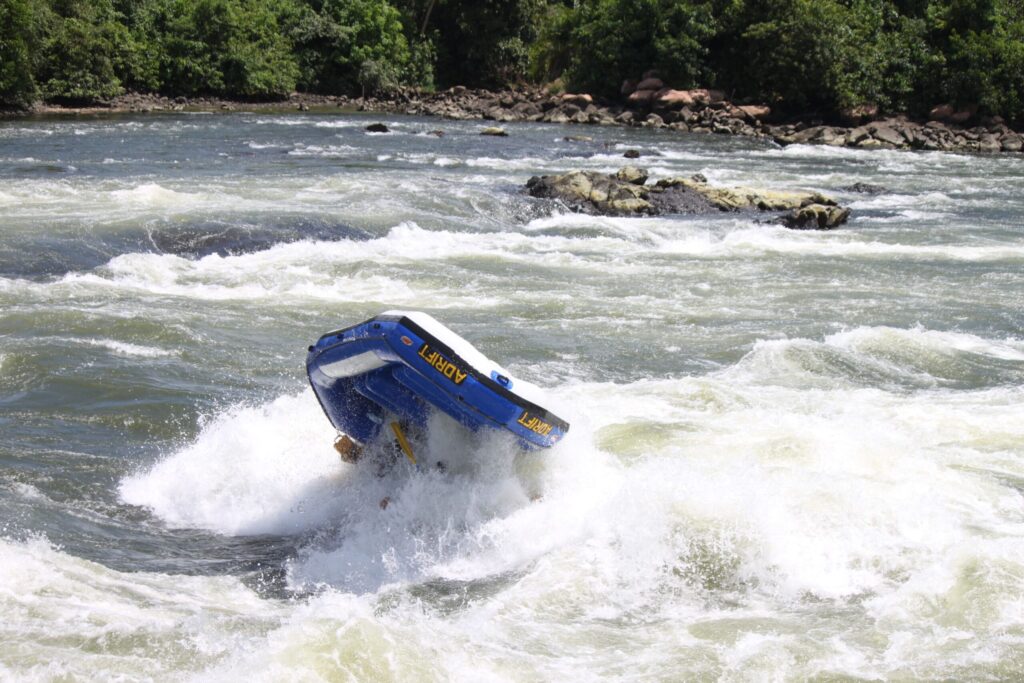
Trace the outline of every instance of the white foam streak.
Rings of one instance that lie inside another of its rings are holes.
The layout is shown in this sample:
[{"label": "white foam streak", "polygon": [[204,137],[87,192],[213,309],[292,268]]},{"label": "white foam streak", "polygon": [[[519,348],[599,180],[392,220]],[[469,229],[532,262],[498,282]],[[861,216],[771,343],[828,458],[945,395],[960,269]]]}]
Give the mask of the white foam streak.
[{"label": "white foam streak", "polygon": [[129,357],[158,358],[178,355],[177,351],[136,344],[108,339],[73,339],[69,341],[104,348],[116,354]]}]

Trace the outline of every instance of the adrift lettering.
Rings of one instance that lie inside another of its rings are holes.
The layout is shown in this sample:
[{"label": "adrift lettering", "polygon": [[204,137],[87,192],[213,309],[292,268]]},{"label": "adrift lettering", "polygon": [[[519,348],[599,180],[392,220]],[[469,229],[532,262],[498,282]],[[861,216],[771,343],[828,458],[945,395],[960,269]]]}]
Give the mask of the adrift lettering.
[{"label": "adrift lettering", "polygon": [[537,417],[529,415],[528,411],[523,411],[517,422],[526,428],[540,435],[545,436],[549,435],[554,426],[546,422]]},{"label": "adrift lettering", "polygon": [[420,347],[418,354],[421,357],[431,366],[455,384],[459,385],[467,378],[467,373],[462,371],[453,363],[445,358],[439,353],[430,349],[429,344],[425,343]]}]

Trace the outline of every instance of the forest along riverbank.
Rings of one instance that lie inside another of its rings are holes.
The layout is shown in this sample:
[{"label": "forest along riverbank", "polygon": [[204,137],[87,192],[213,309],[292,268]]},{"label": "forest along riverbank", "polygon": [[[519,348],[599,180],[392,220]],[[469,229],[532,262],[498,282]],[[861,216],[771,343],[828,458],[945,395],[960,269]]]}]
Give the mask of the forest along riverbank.
[{"label": "forest along riverbank", "polygon": [[402,88],[385,97],[355,97],[293,93],[288,100],[267,102],[236,101],[212,97],[190,98],[131,93],[113,99],[107,106],[73,107],[40,104],[27,112],[6,112],[6,119],[38,115],[91,115],[107,113],[134,113],[202,111],[320,111],[334,109],[429,116],[458,120],[515,121],[652,128],[704,134],[735,135],[770,140],[780,145],[815,144],[862,149],[909,149],[985,153],[1021,153],[1024,148],[1024,133],[1010,129],[1000,117],[978,117],[975,109],[958,110],[949,105],[934,106],[927,121],[915,121],[904,115],[878,117],[878,107],[861,106],[842,113],[847,125],[834,125],[811,119],[804,121],[777,121],[771,108],[760,104],[736,104],[727,100],[723,92],[712,89],[675,90],[658,79],[645,79],[636,84],[623,84],[624,101],[613,102],[584,93],[553,93],[543,88],[520,87],[497,91],[456,86],[433,94],[414,88]]}]

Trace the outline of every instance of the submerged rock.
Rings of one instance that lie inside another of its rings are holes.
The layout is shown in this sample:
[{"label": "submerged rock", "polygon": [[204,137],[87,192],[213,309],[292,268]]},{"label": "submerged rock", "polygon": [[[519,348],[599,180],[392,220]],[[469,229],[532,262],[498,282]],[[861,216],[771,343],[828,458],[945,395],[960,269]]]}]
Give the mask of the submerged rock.
[{"label": "submerged rock", "polygon": [[508,137],[508,133],[502,128],[498,127],[488,127],[483,129],[479,134],[485,136]]},{"label": "submerged rock", "polygon": [[369,125],[365,127],[365,132],[376,133],[387,133],[391,130],[383,123],[378,122]]},{"label": "submerged rock", "polygon": [[647,186],[648,171],[632,166],[625,166],[613,175],[592,171],[573,171],[560,175],[531,177],[526,186],[530,196],[558,200],[575,211],[600,215],[645,215],[710,213],[720,211],[745,211],[790,212],[780,219],[784,225],[798,229],[831,229],[845,222],[850,213],[849,209],[838,206],[834,200],[815,192],[797,192],[747,188],[712,187],[702,175],[664,179]]},{"label": "submerged rock", "polygon": [[851,212],[851,209],[832,205],[825,205],[813,203],[793,210],[781,218],[780,222],[788,228],[804,230],[808,229],[831,230],[846,222]]},{"label": "submerged rock", "polygon": [[880,194],[885,193],[889,190],[882,186],[868,183],[858,182],[851,185],[842,187],[839,190],[850,192],[868,194]]}]

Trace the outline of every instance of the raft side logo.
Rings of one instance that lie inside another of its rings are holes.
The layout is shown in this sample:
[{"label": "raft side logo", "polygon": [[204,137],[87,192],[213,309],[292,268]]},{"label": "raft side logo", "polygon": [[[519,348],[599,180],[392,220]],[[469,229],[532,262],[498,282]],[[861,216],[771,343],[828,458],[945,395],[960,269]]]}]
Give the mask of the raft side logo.
[{"label": "raft side logo", "polygon": [[520,425],[542,436],[546,436],[550,434],[554,427],[550,424],[537,417],[530,415],[528,411],[524,410],[517,421]]},{"label": "raft side logo", "polygon": [[459,369],[455,364],[444,357],[439,352],[431,350],[427,343],[423,343],[417,354],[422,358],[438,372],[457,385],[461,385],[467,376],[467,373]]}]

